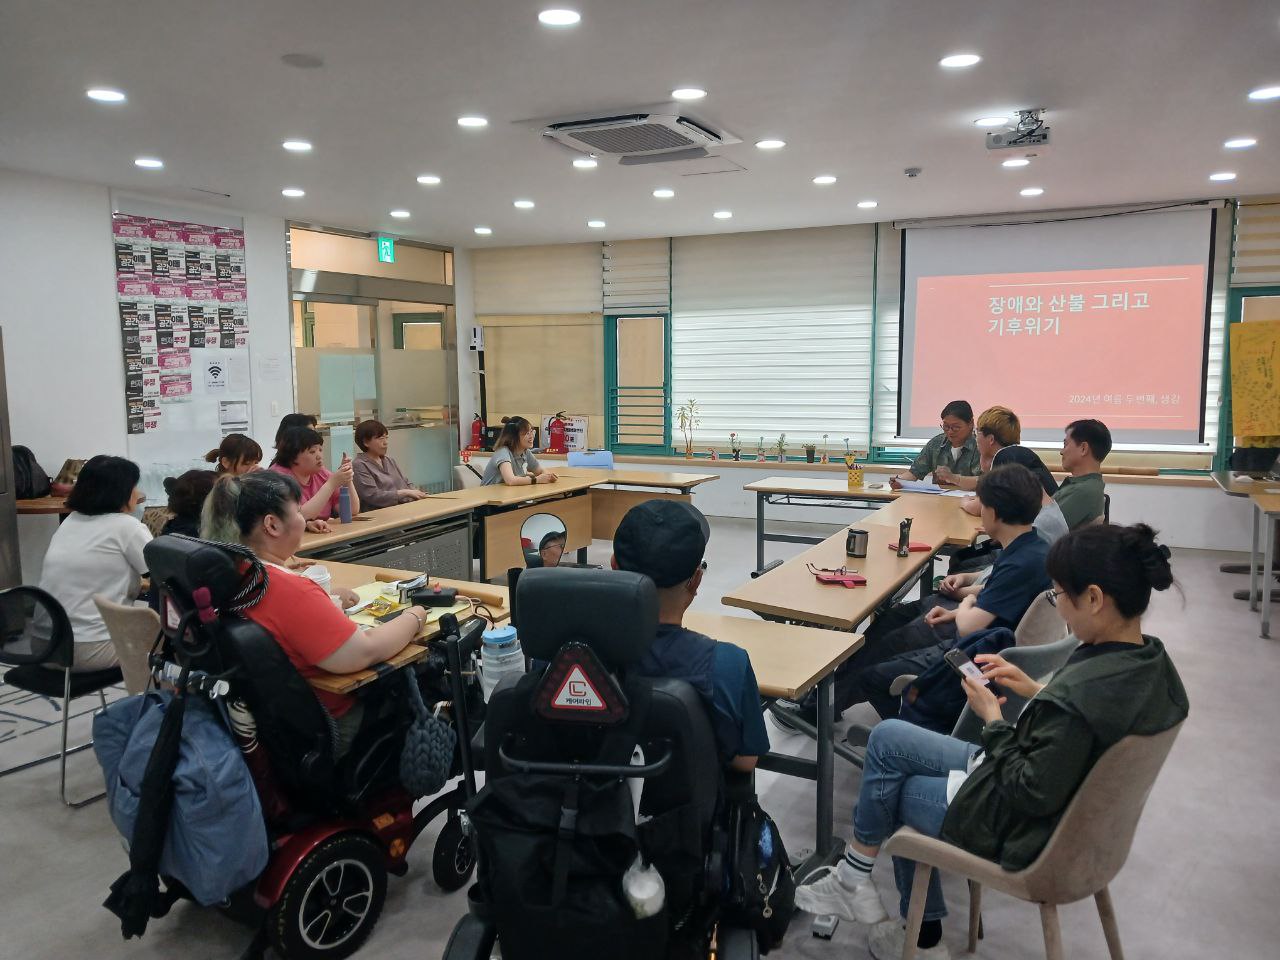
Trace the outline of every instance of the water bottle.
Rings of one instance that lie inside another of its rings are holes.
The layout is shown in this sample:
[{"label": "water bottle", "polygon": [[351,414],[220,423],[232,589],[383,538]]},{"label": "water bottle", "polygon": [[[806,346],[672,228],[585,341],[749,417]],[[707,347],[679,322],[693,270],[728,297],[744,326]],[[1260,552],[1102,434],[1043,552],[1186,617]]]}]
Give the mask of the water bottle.
[{"label": "water bottle", "polygon": [[339,519],[343,524],[350,523],[352,519],[350,492],[346,485],[339,489]]},{"label": "water bottle", "polygon": [[525,671],[524,655],[518,639],[516,629],[508,624],[487,630],[482,634],[481,653],[481,686],[484,699],[488,701],[492,692],[506,675],[523,675]]}]

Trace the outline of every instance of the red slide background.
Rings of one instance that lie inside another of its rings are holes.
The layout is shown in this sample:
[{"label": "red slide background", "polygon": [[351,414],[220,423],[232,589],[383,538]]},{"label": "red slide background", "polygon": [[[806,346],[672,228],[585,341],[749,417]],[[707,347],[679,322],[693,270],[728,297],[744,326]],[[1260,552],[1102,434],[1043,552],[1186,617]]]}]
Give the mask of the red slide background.
[{"label": "red slide background", "polygon": [[1074,419],[1098,418],[1114,430],[1198,430],[1200,421],[1202,356],[1205,316],[1205,266],[1194,265],[971,276],[924,276],[917,281],[911,424],[932,425],[949,399],[968,399],[977,413],[994,403],[1011,407],[1026,428],[1060,428]]}]

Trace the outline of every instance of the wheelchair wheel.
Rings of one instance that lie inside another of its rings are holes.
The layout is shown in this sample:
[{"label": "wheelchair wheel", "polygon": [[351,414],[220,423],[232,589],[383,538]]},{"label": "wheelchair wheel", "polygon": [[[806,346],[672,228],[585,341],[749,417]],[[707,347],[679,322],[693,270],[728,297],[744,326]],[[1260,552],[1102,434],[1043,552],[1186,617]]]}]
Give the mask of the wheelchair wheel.
[{"label": "wheelchair wheel", "polygon": [[451,892],[459,889],[467,883],[475,869],[475,842],[469,826],[456,811],[451,811],[435,843],[432,860],[433,879],[443,891]]},{"label": "wheelchair wheel", "polygon": [[387,880],[384,851],[371,839],[360,834],[348,833],[332,837],[321,844],[304,859],[290,877],[268,920],[269,938],[276,953],[287,960],[310,958],[340,960],[353,954],[367,939],[383,907]]}]

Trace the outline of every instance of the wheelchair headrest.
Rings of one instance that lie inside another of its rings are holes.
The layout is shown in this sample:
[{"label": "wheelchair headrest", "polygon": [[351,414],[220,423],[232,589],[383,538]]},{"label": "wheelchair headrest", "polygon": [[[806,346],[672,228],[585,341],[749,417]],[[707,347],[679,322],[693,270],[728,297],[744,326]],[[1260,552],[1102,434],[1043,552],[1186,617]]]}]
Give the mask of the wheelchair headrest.
[{"label": "wheelchair headrest", "polygon": [[590,647],[610,671],[636,665],[652,645],[658,626],[658,599],[653,581],[644,575],[622,571],[563,568],[526,569],[518,579],[514,606],[522,648],[528,656],[550,661],[564,644],[575,640]]},{"label": "wheelchair headrest", "polygon": [[218,544],[177,534],[169,534],[154,539],[144,547],[144,554],[153,582],[162,591],[177,592],[184,606],[188,606],[195,591],[205,587],[209,592],[208,605],[218,608],[234,598],[243,585],[245,579],[242,565],[234,554]]}]

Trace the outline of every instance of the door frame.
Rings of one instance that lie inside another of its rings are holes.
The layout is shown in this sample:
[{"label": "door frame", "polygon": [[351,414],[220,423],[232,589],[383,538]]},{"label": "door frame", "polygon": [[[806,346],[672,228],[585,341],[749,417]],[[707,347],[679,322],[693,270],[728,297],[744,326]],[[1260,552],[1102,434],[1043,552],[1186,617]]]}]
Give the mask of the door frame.
[{"label": "door frame", "polygon": [[[635,309],[604,314],[604,375],[605,447],[616,454],[671,455],[672,429],[672,328],[670,311]],[[663,318],[664,334],[663,431],[661,444],[625,444],[614,441],[619,415],[617,401],[619,386],[617,379],[617,324],[619,319],[659,317]]]}]

